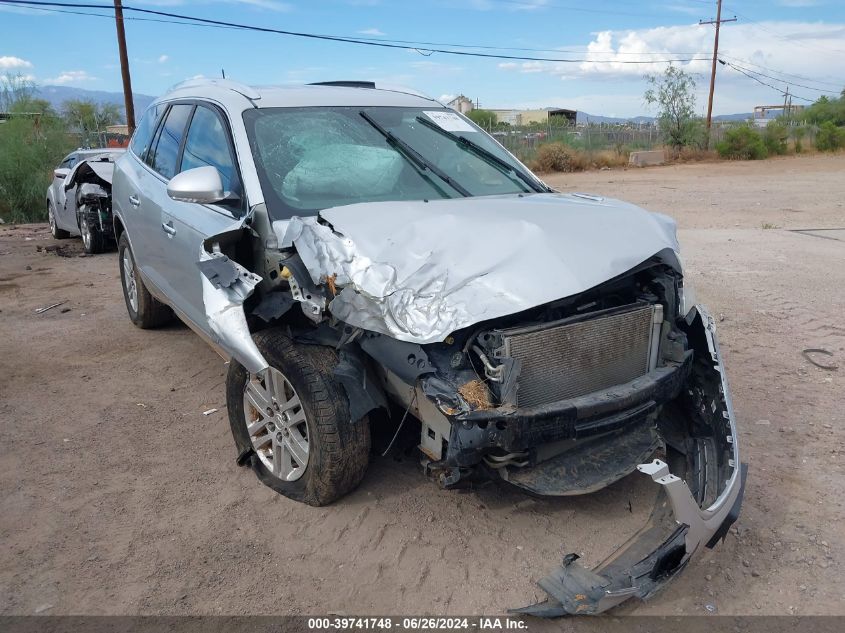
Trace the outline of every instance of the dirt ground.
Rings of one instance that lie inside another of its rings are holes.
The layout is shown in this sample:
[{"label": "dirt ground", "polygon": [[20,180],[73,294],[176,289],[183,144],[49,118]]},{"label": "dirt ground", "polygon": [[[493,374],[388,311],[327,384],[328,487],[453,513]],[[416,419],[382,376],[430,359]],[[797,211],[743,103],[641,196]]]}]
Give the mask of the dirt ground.
[{"label": "dirt ground", "polygon": [[[534,584],[568,552],[581,552],[588,564],[599,562],[644,521],[656,490],[637,473],[601,492],[578,498],[538,501],[497,485],[469,492],[442,491],[424,477],[414,455],[375,456],[361,488],[331,507],[313,508],[292,502],[262,486],[250,471],[238,468],[224,408],[224,362],[187,328],[175,324],[156,331],[138,331],[126,317],[115,253],[81,258],[79,240],[53,241],[44,226],[0,226],[0,614],[371,614],[375,613],[488,614],[529,603],[544,595]],[[842,494],[845,465],[845,156],[815,156],[750,163],[697,164],[548,177],[559,188],[619,197],[678,218],[688,274],[702,300],[717,317],[740,430],[741,452],[750,469],[742,516],[724,544],[697,557],[676,581],[648,603],[628,603],[617,614],[845,614],[845,498]],[[812,357],[839,369],[816,368],[801,351],[821,347],[833,355]],[[36,249],[57,244],[67,247],[69,258]],[[38,315],[34,309],[62,301],[60,306]],[[841,229],[801,234],[794,229]]]}]

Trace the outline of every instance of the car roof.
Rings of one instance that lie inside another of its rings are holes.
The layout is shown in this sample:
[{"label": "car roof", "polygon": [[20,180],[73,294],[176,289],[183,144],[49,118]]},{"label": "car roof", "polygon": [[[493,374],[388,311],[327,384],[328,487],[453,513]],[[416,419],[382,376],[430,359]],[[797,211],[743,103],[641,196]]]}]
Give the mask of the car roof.
[{"label": "car roof", "polygon": [[202,78],[183,82],[173,87],[155,102],[192,98],[206,98],[216,101],[232,112],[253,108],[327,106],[388,106],[411,107],[443,107],[440,102],[407,88],[384,86],[379,87],[367,82],[350,82],[346,85],[313,84],[277,86],[249,86],[229,80]]},{"label": "car roof", "polygon": [[109,153],[120,153],[125,152],[125,148],[90,148],[88,149],[78,149],[71,153],[77,155],[87,155]]}]

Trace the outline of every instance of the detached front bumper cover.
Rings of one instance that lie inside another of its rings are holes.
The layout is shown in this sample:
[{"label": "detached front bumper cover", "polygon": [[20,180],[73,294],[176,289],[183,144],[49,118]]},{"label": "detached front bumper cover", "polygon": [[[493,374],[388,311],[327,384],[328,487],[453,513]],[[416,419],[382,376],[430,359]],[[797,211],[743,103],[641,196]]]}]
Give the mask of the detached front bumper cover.
[{"label": "detached front bumper cover", "polygon": [[703,336],[709,356],[707,370],[719,373],[718,390],[707,403],[714,414],[719,412],[726,419],[730,434],[719,439],[730,447],[730,457],[724,465],[714,455],[700,466],[710,480],[729,467],[731,474],[715,501],[703,509],[684,480],[670,472],[668,465],[659,459],[638,466],[639,471],[650,476],[660,488],[655,506],[646,525],[616,552],[591,571],[577,563],[578,556],[574,554],[565,555],[562,565],[537,583],[549,596],[544,602],[511,611],[541,617],[554,617],[579,614],[598,614],[619,604],[632,597],[647,599],[684,568],[694,554],[704,546],[712,548],[725,537],[729,528],[738,518],[743,497],[747,467],[739,461],[736,428],[728,385],[721,363],[713,319],[702,306],[696,306],[686,318],[690,328]]}]

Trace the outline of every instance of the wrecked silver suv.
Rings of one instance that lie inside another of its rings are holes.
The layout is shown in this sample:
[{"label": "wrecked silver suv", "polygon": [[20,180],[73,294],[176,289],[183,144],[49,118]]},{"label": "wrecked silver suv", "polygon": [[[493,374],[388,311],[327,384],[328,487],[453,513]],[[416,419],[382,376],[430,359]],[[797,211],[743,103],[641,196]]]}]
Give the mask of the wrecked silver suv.
[{"label": "wrecked silver suv", "polygon": [[555,193],[468,119],[423,96],[364,83],[343,82],[287,88],[252,88],[226,81],[200,80],[179,85],[148,109],[115,173],[113,206],[123,288],[130,319],[141,328],[154,327],[176,314],[229,359],[226,404],[240,464],[252,466],[262,482],[288,497],[315,505],[330,504],[360,483],[370,458],[370,418],[394,406],[393,429],[410,414],[419,421],[419,445],[426,471],[447,488],[495,479],[540,496],[578,495],[598,490],[638,470],[653,479],[659,492],[650,522],[617,553],[594,570],[584,569],[571,554],[541,583],[548,600],[516,611],[543,616],[600,612],[633,596],[646,598],[684,567],[696,550],[716,544],[738,516],[744,480],[733,413],[712,319],[685,288],[673,220],[623,202],[585,195]]}]

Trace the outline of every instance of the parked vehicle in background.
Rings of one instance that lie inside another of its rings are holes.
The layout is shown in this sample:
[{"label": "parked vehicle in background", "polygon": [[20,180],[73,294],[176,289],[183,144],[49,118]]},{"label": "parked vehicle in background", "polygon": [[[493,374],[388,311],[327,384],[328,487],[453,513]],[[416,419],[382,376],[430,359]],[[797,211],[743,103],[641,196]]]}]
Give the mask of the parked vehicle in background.
[{"label": "parked vehicle in background", "polygon": [[365,82],[262,88],[209,79],[182,83],[148,108],[114,174],[114,207],[121,277],[129,318],[142,329],[161,325],[175,313],[230,361],[226,385],[229,420],[240,465],[250,465],[263,483],[292,499],[323,506],[350,492],[362,480],[371,455],[370,417],[393,403],[406,413],[394,421],[397,437],[409,414],[416,419],[423,470],[446,489],[491,479],[542,496],[587,495],[639,470],[661,490],[648,526],[592,571],[580,566],[574,553],[540,583],[549,599],[520,611],[540,616],[601,612],[631,597],[647,598],[681,570],[695,553],[718,543],[738,516],[744,482],[733,410],[712,318],[684,280],[674,220],[624,202],[590,195],[555,193],[477,125],[434,100],[409,91],[379,89]]},{"label": "parked vehicle in background", "polygon": [[112,219],[111,200],[111,186],[115,161],[124,153],[124,149],[103,148],[97,149],[76,150],[67,156],[54,171],[53,180],[47,190],[48,219],[53,237],[57,239],[65,239],[72,236],[81,236],[85,250],[89,254],[99,253],[115,241]]}]

